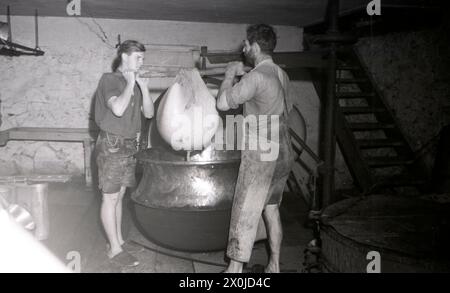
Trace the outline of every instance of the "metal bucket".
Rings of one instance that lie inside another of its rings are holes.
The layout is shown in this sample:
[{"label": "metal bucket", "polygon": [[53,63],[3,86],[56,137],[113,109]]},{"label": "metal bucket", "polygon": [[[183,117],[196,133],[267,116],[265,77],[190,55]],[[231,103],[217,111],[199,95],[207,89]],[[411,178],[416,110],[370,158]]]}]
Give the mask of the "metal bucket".
[{"label": "metal bucket", "polygon": [[49,217],[48,202],[48,183],[37,183],[29,184],[23,183],[25,184],[15,184],[15,188],[17,200],[17,204],[21,206],[30,211],[36,225],[36,228],[34,232],[36,239],[40,240],[44,240],[49,237],[50,229]]},{"label": "metal bucket", "polygon": [[33,230],[36,226],[32,216],[29,211],[22,207],[14,203],[14,198],[15,190],[14,186],[0,185],[0,210],[2,209],[6,210],[12,219],[25,229],[29,230]]}]

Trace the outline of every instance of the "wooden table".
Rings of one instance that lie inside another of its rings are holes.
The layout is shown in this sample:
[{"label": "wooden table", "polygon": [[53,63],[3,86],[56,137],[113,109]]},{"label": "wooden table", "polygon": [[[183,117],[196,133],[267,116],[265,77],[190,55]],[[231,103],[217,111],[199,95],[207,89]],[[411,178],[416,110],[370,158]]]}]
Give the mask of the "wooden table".
[{"label": "wooden table", "polygon": [[92,186],[91,159],[92,151],[93,148],[92,143],[95,141],[98,134],[98,130],[91,130],[87,128],[52,128],[30,127],[19,127],[1,131],[0,132],[0,146],[5,146],[9,140],[15,140],[45,141],[72,142],[83,142],[84,152],[85,180],[87,186]]}]

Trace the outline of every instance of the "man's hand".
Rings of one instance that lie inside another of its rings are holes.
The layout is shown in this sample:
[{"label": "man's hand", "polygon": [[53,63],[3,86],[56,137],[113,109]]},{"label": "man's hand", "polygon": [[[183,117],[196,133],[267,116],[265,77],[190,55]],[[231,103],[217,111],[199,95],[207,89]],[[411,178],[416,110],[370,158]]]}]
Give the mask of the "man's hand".
[{"label": "man's hand", "polygon": [[225,79],[223,80],[218,93],[216,107],[221,111],[226,111],[230,109],[230,107],[228,104],[226,91],[232,89],[234,81],[236,76],[243,75],[245,74],[243,62],[231,62],[227,64],[225,75]]},{"label": "man's hand", "polygon": [[132,71],[124,71],[122,73],[127,82],[127,84],[131,86],[133,88],[136,81],[136,73]]},{"label": "man's hand", "polygon": [[244,70],[244,65],[242,62],[238,61],[234,61],[227,64],[225,76],[230,78],[234,78],[236,76],[241,76],[245,74],[246,73]]}]

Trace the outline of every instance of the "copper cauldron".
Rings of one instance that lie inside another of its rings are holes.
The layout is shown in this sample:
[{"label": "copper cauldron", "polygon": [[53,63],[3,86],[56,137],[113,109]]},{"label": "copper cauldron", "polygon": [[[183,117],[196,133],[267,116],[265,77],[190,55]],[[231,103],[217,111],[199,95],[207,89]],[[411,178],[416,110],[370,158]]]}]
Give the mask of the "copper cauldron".
[{"label": "copper cauldron", "polygon": [[232,202],[240,161],[240,151],[213,151],[207,149],[201,153],[191,153],[189,158],[185,152],[178,153],[163,147],[155,147],[138,153],[137,158],[143,169],[143,174],[139,186],[132,196],[134,203],[136,219],[144,235],[153,242],[168,248],[184,251],[210,251],[221,250],[226,247]]}]

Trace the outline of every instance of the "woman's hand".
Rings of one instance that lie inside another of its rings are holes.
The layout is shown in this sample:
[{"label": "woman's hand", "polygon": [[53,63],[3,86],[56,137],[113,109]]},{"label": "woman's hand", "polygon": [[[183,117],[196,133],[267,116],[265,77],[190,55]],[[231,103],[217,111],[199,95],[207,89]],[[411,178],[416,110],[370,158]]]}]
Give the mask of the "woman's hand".
[{"label": "woman's hand", "polygon": [[136,79],[137,82],[141,89],[147,88],[150,80],[149,78],[146,78],[138,76]]}]

